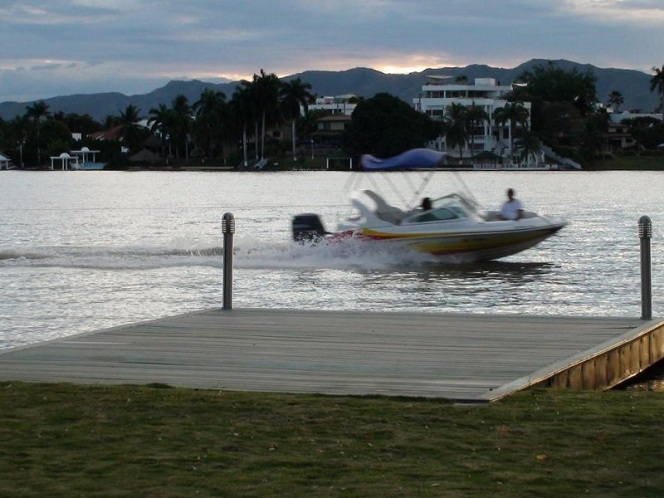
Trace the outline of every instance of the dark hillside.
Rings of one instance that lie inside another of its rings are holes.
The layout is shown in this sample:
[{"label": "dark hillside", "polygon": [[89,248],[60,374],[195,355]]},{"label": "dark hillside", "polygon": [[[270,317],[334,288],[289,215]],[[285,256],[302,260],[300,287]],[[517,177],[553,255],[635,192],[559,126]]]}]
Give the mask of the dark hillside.
[{"label": "dark hillside", "polygon": [[[494,78],[502,84],[509,84],[527,70],[532,70],[537,64],[547,64],[548,60],[534,59],[513,68],[497,68],[485,65],[471,65],[464,67],[431,68],[424,71],[407,74],[388,74],[368,68],[357,68],[341,71],[307,71],[282,78],[288,80],[298,77],[311,84],[313,93],[322,96],[353,94],[368,98],[380,92],[386,92],[396,96],[409,103],[418,96],[427,74],[444,74],[452,77],[465,76],[471,81],[480,77]],[[193,105],[204,89],[209,88],[224,92],[230,101],[239,82],[215,84],[196,80],[186,81],[173,81],[147,94],[128,96],[118,93],[104,93],[53,97],[45,100],[52,112],[88,114],[101,122],[108,115],[117,115],[131,103],[140,110],[141,116],[147,117],[149,110],[162,103],[168,106],[179,93],[185,95]],[[623,110],[638,109],[644,112],[652,112],[657,105],[658,98],[656,94],[649,91],[650,74],[633,70],[605,68],[558,59],[554,64],[566,70],[574,68],[581,72],[593,71],[597,78],[597,95],[599,100],[605,103],[613,90],[620,91],[624,98]],[[23,115],[31,102],[0,102],[0,118],[12,119],[18,115]]]}]

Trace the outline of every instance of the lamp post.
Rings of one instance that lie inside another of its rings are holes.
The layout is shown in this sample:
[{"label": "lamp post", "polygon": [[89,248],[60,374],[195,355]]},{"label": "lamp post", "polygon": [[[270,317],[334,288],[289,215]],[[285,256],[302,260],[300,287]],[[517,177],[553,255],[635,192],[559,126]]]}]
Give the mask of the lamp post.
[{"label": "lamp post", "polygon": [[222,220],[223,246],[223,256],[224,260],[223,269],[223,310],[232,310],[232,280],[233,258],[233,235],[235,231],[235,219],[233,213],[224,213]]},{"label": "lamp post", "polygon": [[652,319],[652,299],[651,276],[651,261],[650,240],[652,236],[652,223],[650,218],[644,215],[638,221],[641,252],[641,280],[642,302],[642,314],[641,319],[648,320]]}]

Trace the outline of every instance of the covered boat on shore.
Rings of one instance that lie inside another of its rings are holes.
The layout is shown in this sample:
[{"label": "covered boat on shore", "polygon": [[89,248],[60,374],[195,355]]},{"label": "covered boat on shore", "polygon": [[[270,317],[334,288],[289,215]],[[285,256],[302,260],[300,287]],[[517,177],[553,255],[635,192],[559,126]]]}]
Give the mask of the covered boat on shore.
[{"label": "covered boat on shore", "polygon": [[[472,262],[493,260],[509,256],[530,248],[556,233],[566,225],[565,221],[557,217],[543,216],[531,211],[525,211],[519,220],[503,220],[497,211],[484,210],[474,199],[461,193],[453,193],[430,199],[416,207],[399,207],[391,205],[378,192],[365,189],[354,193],[350,199],[355,213],[340,223],[334,232],[327,232],[318,216],[311,212],[293,217],[293,239],[298,240],[323,239],[333,241],[354,238],[384,244],[399,245],[434,256],[445,262]],[[434,168],[439,167],[445,159],[443,153],[426,149],[416,149],[393,158],[383,160],[368,156],[362,156],[362,169],[374,171],[401,169],[405,170]]]}]

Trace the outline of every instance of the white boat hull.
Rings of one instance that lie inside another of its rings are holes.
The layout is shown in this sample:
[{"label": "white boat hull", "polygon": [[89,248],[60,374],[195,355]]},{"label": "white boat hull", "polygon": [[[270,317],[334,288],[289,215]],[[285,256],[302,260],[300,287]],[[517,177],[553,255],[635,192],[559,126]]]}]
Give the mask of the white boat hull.
[{"label": "white boat hull", "polygon": [[[360,228],[341,232],[333,235],[332,239],[338,240],[342,238],[352,237],[383,244],[393,244],[405,246],[413,250],[429,254],[445,261],[464,262],[478,262],[498,259],[513,255],[533,247],[554,234],[565,226],[565,221],[554,220],[549,222],[535,224],[522,222],[523,228],[515,227],[519,222],[492,222],[490,223],[503,225],[502,229],[468,230],[461,230],[442,233],[409,232],[386,229],[378,229]],[[512,225],[509,229],[506,225]]]}]

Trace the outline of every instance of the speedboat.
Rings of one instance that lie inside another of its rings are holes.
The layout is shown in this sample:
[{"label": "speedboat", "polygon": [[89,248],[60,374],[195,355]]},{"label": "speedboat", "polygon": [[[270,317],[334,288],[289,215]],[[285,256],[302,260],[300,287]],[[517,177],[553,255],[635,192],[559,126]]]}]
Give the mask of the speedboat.
[{"label": "speedboat", "polygon": [[[503,220],[498,211],[485,210],[470,196],[459,193],[453,193],[429,200],[425,206],[404,209],[391,205],[377,192],[365,189],[355,193],[350,200],[355,211],[352,216],[342,221],[334,232],[327,232],[319,216],[310,212],[293,217],[292,227],[294,240],[326,240],[332,242],[353,238],[378,243],[404,246],[413,250],[426,253],[446,262],[475,262],[493,260],[509,256],[533,247],[562,229],[568,223],[559,217],[543,216],[531,211],[525,211],[519,220]],[[363,159],[363,164],[371,164],[369,159]]]}]

